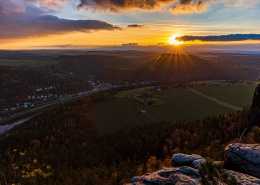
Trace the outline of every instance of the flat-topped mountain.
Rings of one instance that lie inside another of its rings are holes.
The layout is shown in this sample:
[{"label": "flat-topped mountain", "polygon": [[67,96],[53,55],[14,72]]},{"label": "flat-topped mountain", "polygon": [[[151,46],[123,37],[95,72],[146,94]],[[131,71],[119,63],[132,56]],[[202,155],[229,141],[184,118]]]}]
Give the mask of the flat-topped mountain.
[{"label": "flat-topped mountain", "polygon": [[215,76],[216,76],[216,68],[210,62],[195,55],[170,54],[162,54],[154,60],[150,62],[144,64],[138,67],[137,72],[138,75],[145,77],[150,77],[151,79],[162,80],[181,80],[198,79],[202,79],[211,78]]}]

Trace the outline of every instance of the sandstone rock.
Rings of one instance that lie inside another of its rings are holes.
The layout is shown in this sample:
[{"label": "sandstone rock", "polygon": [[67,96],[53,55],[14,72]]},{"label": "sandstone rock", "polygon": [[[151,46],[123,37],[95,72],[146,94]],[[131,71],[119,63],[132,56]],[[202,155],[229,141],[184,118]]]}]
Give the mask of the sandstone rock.
[{"label": "sandstone rock", "polygon": [[256,87],[253,98],[253,101],[249,112],[248,119],[248,123],[244,131],[243,132],[243,133],[247,133],[247,132],[251,131],[251,129],[255,126],[259,126],[260,128],[260,85],[257,86],[259,87]]},{"label": "sandstone rock", "polygon": [[159,185],[173,184],[184,185],[195,185],[200,184],[200,176],[197,170],[190,167],[184,166],[186,167],[182,167],[176,168],[175,167],[163,168],[163,169],[153,173],[149,175],[145,175],[138,177],[132,177],[131,181],[133,185],[150,185],[154,184]]},{"label": "sandstone rock", "polygon": [[260,184],[260,179],[257,178],[252,176],[237,172],[229,170],[225,170],[226,173],[230,175],[234,176],[237,181],[238,185],[255,185]]},{"label": "sandstone rock", "polygon": [[138,176],[136,176],[132,178],[131,181],[131,182],[135,183],[133,182],[138,182],[142,179]]},{"label": "sandstone rock", "polygon": [[232,163],[238,166],[249,174],[254,176],[260,178],[260,145],[258,144],[244,144],[234,143],[236,144],[231,144],[226,147],[225,150],[225,155],[228,160]]},{"label": "sandstone rock", "polygon": [[200,167],[201,163],[205,162],[205,159],[199,155],[194,154],[190,155],[188,155],[179,153],[172,156],[172,165],[176,167],[181,166],[189,166],[193,168],[198,169]]}]

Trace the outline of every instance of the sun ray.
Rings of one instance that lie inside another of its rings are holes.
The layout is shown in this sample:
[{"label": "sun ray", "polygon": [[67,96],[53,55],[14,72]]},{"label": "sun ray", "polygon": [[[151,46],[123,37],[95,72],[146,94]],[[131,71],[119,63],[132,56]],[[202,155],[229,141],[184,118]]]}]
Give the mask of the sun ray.
[{"label": "sun ray", "polygon": [[176,40],[176,38],[180,36],[179,34],[175,34],[171,36],[168,41],[169,43],[169,44],[173,45],[177,45],[175,46],[183,44],[185,42]]}]

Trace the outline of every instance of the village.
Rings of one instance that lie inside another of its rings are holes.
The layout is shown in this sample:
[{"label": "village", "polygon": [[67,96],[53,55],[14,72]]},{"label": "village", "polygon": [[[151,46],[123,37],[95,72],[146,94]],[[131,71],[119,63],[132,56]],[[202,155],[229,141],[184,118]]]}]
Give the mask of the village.
[{"label": "village", "polygon": [[29,95],[25,96],[22,102],[7,103],[6,105],[1,105],[0,108],[0,120],[4,120],[6,118],[27,110],[49,104],[53,102],[61,101],[61,102],[77,97],[85,96],[95,92],[104,91],[118,86],[111,86],[113,85],[106,83],[98,81],[100,80],[93,81],[95,80],[89,80],[86,85],[86,87],[92,86],[91,87],[91,89],[73,94],[58,94],[54,93],[56,88],[55,86],[43,87],[36,87],[35,92]]},{"label": "village", "polygon": [[[19,113],[36,107],[40,107],[51,103],[59,101],[61,102],[75,98],[89,95],[90,94],[102,91],[105,91],[114,88],[120,88],[125,87],[130,89],[137,86],[149,87],[149,86],[159,82],[149,81],[143,81],[138,83],[136,82],[126,82],[123,84],[114,85],[104,82],[97,80],[93,80],[96,78],[91,78],[93,79],[88,80],[86,86],[90,86],[91,88],[85,91],[72,94],[58,94],[54,93],[56,86],[42,87],[37,87],[34,93],[25,97],[22,103],[18,102],[6,105],[2,105],[0,108],[0,121],[5,119],[8,117],[13,116]],[[157,105],[160,101],[153,98],[152,94],[155,93],[174,88],[191,88],[200,87],[221,86],[255,84],[260,82],[257,80],[247,81],[249,80],[219,80],[217,81],[201,81],[181,84],[177,84],[173,83],[168,85],[164,85],[154,86],[150,89],[150,93],[144,92],[146,93],[136,93],[127,97],[137,101],[141,106],[141,111],[145,113],[145,106]]]}]

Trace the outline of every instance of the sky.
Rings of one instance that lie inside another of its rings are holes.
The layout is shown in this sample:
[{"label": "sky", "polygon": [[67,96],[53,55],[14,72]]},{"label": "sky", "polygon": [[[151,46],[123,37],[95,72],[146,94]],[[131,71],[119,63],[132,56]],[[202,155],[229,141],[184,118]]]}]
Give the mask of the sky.
[{"label": "sky", "polygon": [[168,45],[170,37],[174,35],[175,39],[179,42],[189,45],[218,44],[231,44],[235,45],[240,44],[260,44],[260,0],[0,0],[0,49],[37,49],[60,48],[90,48],[104,46],[119,46],[124,44],[135,43],[141,46],[160,45]]}]

